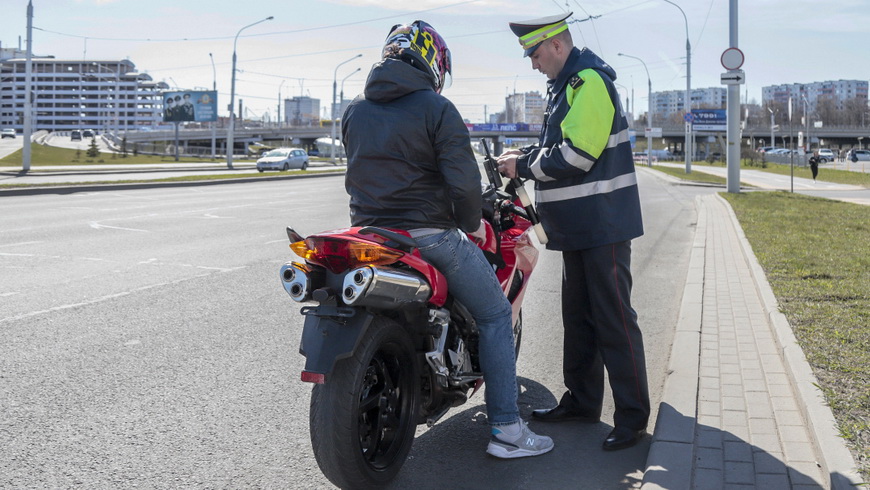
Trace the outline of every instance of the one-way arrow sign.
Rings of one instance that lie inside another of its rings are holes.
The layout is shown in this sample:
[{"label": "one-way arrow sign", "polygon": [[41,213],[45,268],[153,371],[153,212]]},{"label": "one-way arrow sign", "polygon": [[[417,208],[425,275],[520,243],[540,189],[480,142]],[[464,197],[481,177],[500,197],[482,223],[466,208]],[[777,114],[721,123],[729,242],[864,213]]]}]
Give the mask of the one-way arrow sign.
[{"label": "one-way arrow sign", "polygon": [[731,85],[732,84],[745,84],[745,75],[743,70],[734,70],[721,74],[720,81],[721,79],[721,84]]}]

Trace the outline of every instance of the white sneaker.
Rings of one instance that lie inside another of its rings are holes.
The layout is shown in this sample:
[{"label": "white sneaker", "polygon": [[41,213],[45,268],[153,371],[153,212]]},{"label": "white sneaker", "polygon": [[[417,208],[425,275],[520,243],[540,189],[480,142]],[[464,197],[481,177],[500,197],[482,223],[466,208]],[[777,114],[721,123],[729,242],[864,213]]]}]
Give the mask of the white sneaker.
[{"label": "white sneaker", "polygon": [[487,453],[495,457],[509,459],[541,455],[550,451],[554,448],[554,443],[550,437],[536,434],[529,429],[525,421],[520,420],[517,423],[505,426],[492,427],[492,435],[487,448]]}]

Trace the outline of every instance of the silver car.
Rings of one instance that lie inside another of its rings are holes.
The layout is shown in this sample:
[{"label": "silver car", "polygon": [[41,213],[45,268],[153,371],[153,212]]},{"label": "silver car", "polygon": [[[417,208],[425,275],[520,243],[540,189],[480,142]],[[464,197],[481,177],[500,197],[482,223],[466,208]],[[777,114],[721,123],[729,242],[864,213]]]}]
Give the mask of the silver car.
[{"label": "silver car", "polygon": [[304,150],[296,148],[280,148],[266,152],[256,163],[257,170],[261,172],[265,170],[282,170],[297,169],[306,170],[309,163],[309,158],[307,154]]}]

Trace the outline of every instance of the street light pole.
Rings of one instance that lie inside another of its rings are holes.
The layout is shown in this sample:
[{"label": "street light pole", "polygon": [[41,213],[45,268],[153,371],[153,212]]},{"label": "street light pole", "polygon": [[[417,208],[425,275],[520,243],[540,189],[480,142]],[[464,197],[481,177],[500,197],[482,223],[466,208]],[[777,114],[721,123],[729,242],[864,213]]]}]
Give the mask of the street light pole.
[{"label": "street light pole", "polygon": [[242,31],[248,28],[274,18],[272,15],[266,18],[243,27],[238,31],[234,39],[232,59],[231,87],[230,100],[228,107],[230,115],[229,126],[227,136],[227,147],[226,151],[227,157],[227,165],[228,169],[233,169],[234,129],[235,121],[234,108],[235,86],[237,56],[236,49],[238,38]]},{"label": "street light pole", "polygon": [[361,70],[361,68],[358,68],[343,78],[341,83],[341,87],[339,99],[339,104],[342,105],[344,100],[344,90],[343,88],[345,80],[347,79]]},{"label": "street light pole", "polygon": [[282,80],[278,90],[278,96],[277,119],[277,127],[282,127],[281,112],[281,106],[282,102],[281,95],[281,89],[283,86],[286,80]]},{"label": "street light pole", "polygon": [[[216,127],[217,119],[215,113],[215,120],[210,122],[211,130],[211,157],[213,161],[216,157]],[[213,90],[215,93],[215,97],[217,96],[216,81],[216,70],[214,62],[213,54],[209,53],[210,58],[213,69]]]},{"label": "street light pole", "polygon": [[[669,0],[663,0],[666,2],[673,5],[679,9],[684,18],[686,30],[686,48],[687,70],[687,86],[684,101],[685,110],[687,114],[691,113],[691,47],[689,39],[688,24],[687,18],[684,11],[675,3]],[[685,166],[687,175],[691,173],[691,167],[692,157],[694,150],[693,145],[692,122],[686,121],[686,142],[684,150],[685,156]]]},{"label": "street light pole", "polygon": [[336,112],[337,78],[337,72],[339,67],[353,60],[362,56],[362,54],[359,54],[337,65],[334,72],[333,91],[331,114],[331,142],[330,151],[332,163],[335,164],[336,128]]},{"label": "street light pole", "polygon": [[622,53],[618,53],[618,56],[622,56],[632,58],[640,61],[643,65],[648,77],[648,128],[646,129],[647,137],[647,146],[648,166],[652,166],[652,137],[653,115],[652,89],[651,80],[647,66],[644,61],[640,58]]}]

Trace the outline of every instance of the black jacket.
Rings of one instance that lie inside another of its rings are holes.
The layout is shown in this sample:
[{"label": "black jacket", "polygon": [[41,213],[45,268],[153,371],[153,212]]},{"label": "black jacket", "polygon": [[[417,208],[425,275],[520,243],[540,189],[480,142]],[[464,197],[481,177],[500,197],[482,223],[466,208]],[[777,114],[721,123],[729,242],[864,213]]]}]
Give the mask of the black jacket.
[{"label": "black jacket", "polygon": [[376,63],[368,76],[364,93],[350,103],[342,119],[342,137],[348,159],[345,187],[350,197],[350,217],[353,226],[376,226],[402,229],[425,228],[457,228],[471,232],[479,228],[481,216],[481,197],[480,174],[470,143],[469,133],[458,111],[450,101],[434,91],[430,75],[402,61],[388,58]]}]

